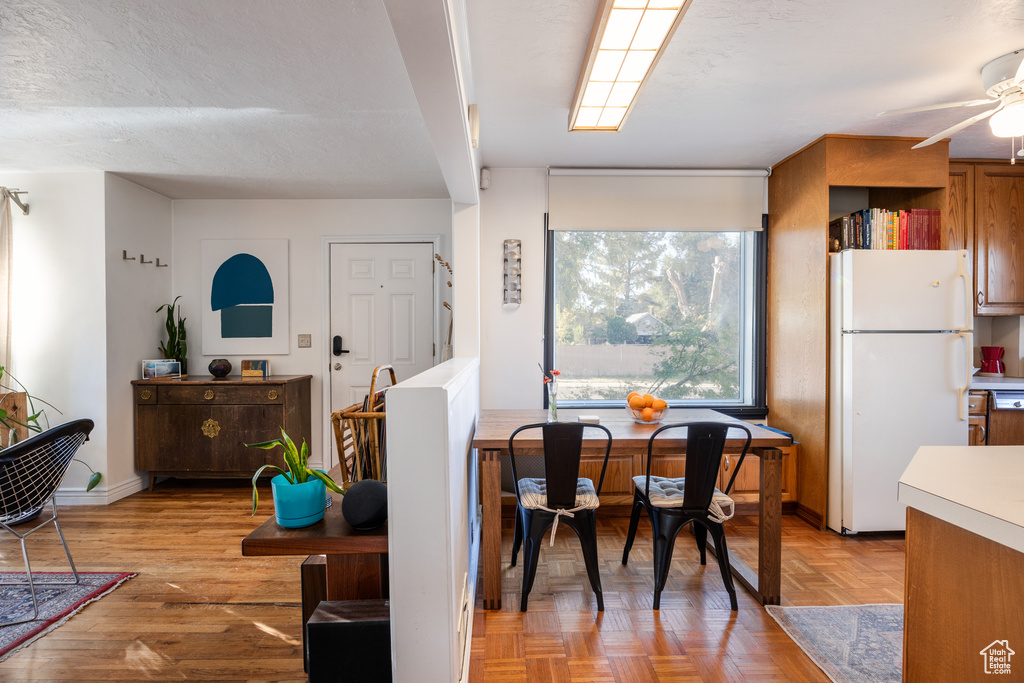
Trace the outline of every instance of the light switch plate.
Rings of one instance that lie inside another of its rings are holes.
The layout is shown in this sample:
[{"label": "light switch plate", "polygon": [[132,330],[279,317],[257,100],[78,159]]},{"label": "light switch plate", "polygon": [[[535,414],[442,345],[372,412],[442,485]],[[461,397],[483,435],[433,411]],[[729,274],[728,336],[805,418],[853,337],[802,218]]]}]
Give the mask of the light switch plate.
[{"label": "light switch plate", "polygon": [[311,348],[311,334],[298,334],[298,348]]}]

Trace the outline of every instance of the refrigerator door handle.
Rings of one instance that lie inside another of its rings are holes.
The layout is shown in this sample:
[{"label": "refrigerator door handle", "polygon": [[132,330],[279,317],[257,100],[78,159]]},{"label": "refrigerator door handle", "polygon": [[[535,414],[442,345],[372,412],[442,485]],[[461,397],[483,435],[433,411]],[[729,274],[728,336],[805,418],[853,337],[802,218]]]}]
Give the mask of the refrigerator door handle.
[{"label": "refrigerator door handle", "polygon": [[[962,327],[958,328],[958,331],[965,331],[970,329],[972,320],[973,290],[969,271],[966,266],[967,258],[967,251],[961,251],[958,263],[958,275],[962,280],[964,288],[964,323]],[[968,372],[968,379],[970,376],[970,372]]]},{"label": "refrigerator door handle", "polygon": [[962,332],[958,335],[964,343],[965,371],[964,383],[958,385],[958,417],[961,422],[966,420],[964,407],[965,399],[965,393],[967,392],[970,380],[972,376],[973,365],[971,355],[971,334]]}]

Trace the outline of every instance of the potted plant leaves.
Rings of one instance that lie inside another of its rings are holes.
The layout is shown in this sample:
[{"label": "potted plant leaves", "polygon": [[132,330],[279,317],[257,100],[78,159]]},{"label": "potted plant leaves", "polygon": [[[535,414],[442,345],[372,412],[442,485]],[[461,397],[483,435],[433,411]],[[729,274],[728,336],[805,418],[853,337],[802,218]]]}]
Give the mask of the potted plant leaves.
[{"label": "potted plant leaves", "polygon": [[280,439],[245,445],[250,447],[268,450],[281,447],[287,471],[273,464],[265,464],[257,470],[252,480],[253,490],[253,500],[252,515],[255,515],[258,504],[257,482],[263,471],[270,468],[280,472],[270,481],[275,504],[275,517],[280,526],[288,528],[299,528],[314,524],[324,518],[327,489],[340,494],[345,493],[326,472],[308,468],[308,447],[304,438],[300,449],[282,428]]},{"label": "potted plant leaves", "polygon": [[178,296],[171,303],[162,305],[155,312],[159,312],[166,309],[166,320],[165,325],[168,341],[160,343],[159,349],[164,359],[179,361],[181,376],[187,375],[187,337],[185,325],[185,318],[181,317],[179,307],[176,318],[176,302],[182,297]]}]

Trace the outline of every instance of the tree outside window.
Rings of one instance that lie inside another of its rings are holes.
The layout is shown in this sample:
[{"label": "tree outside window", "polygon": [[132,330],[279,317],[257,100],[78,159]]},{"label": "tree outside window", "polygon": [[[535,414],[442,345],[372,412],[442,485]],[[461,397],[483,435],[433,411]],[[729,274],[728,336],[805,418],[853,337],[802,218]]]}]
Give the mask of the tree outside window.
[{"label": "tree outside window", "polygon": [[650,393],[675,402],[749,403],[751,316],[751,232],[661,232],[561,231],[554,233],[555,365],[562,371],[561,390],[567,400],[619,400],[631,391]]}]

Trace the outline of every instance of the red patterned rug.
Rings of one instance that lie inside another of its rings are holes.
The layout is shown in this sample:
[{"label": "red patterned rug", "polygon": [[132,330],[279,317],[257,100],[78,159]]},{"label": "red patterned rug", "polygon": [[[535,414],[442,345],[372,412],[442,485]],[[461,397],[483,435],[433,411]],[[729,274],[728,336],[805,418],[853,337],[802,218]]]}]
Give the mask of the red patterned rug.
[{"label": "red patterned rug", "polygon": [[[117,588],[120,584],[137,575],[133,573],[109,573],[79,572],[80,583],[76,585],[43,585],[40,580],[69,581],[73,579],[72,573],[33,572],[39,611],[38,619],[25,623],[0,627],[0,661],[4,660],[17,650],[61,625],[90,602],[97,600]],[[30,616],[32,612],[31,594],[27,586],[1,585],[0,590],[0,623]],[[25,573],[0,573],[0,582],[25,581]]]}]

